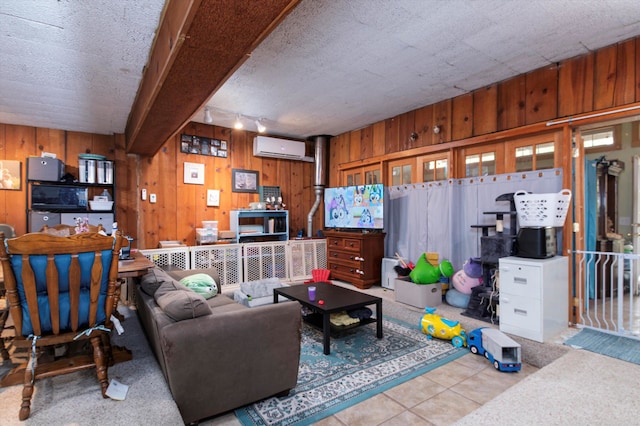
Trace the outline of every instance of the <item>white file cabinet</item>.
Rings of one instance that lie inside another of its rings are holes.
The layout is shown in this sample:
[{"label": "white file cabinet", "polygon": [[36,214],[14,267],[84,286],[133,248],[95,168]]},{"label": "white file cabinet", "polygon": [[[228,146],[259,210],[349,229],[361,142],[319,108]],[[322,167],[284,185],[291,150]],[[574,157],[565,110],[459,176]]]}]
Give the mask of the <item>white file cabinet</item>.
[{"label": "white file cabinet", "polygon": [[532,259],[516,257],[508,257],[499,259],[499,283],[500,327],[501,331],[540,342],[544,342],[568,327],[568,262],[567,257],[557,256],[549,259]]}]

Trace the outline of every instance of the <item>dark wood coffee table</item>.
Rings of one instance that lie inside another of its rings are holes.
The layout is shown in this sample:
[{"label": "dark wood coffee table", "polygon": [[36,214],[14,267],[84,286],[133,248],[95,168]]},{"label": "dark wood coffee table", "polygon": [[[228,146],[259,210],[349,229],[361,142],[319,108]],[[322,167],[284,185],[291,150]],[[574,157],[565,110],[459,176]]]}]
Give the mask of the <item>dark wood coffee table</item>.
[{"label": "dark wood coffee table", "polygon": [[[316,313],[308,316],[305,321],[321,329],[323,333],[323,346],[325,356],[330,354],[330,337],[332,331],[340,332],[374,322],[377,322],[377,338],[383,338],[382,321],[382,299],[377,297],[324,282],[295,285],[274,289],[274,303],[278,303],[278,295],[298,302]],[[361,320],[356,324],[345,326],[335,326],[330,323],[330,314],[360,308],[376,304],[376,317]],[[309,301],[308,290],[309,285],[313,285],[317,288],[315,301]]]}]

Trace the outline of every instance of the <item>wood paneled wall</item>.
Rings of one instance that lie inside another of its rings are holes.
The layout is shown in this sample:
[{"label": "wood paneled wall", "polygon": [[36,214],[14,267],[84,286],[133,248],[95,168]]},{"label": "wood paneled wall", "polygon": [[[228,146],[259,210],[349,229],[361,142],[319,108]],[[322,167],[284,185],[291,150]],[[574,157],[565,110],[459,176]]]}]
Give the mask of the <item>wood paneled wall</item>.
[{"label": "wood paneled wall", "polygon": [[[475,90],[471,93],[420,108],[385,120],[355,131],[345,133],[332,138],[330,145],[330,186],[344,184],[339,181],[339,164],[364,162],[368,159],[384,159],[392,154],[416,148],[442,144],[442,151],[450,148],[447,143],[456,141],[456,147],[465,140],[477,136],[495,134],[497,140],[500,132],[563,117],[640,102],[640,38],[634,38],[608,47]],[[432,129],[436,125],[440,127],[440,133],[434,134]],[[414,141],[409,137],[414,132],[419,136]]]},{"label": "wood paneled wall", "polygon": [[116,156],[116,137],[111,136],[32,127],[16,125],[0,124],[0,160],[17,160],[21,162],[21,187],[20,191],[12,190],[0,190],[0,222],[13,225],[19,235],[27,231],[26,175],[26,159],[30,156],[39,156],[44,152],[55,153],[67,166],[67,171],[78,177],[78,153],[91,153],[103,155],[112,160],[116,160],[116,165],[119,176],[126,173],[126,167],[118,163]]},{"label": "wood paneled wall", "polygon": [[[42,152],[53,152],[67,165],[67,171],[78,176],[78,153],[101,154],[116,162],[116,217],[121,230],[135,238],[134,248],[156,248],[160,240],[179,240],[189,245],[195,245],[195,229],[202,227],[202,220],[219,220],[219,229],[229,229],[229,210],[237,208],[247,208],[252,201],[258,201],[258,194],[231,192],[231,173],[234,168],[257,170],[260,175],[259,185],[280,186],[284,201],[289,211],[291,236],[295,236],[300,229],[307,230],[307,215],[315,200],[313,186],[314,168],[313,163],[252,157],[254,133],[192,123],[182,129],[184,133],[227,140],[229,144],[229,158],[217,158],[180,152],[179,136],[165,143],[154,157],[142,157],[126,154],[124,135],[100,135],[13,125],[0,124],[0,159],[18,160],[22,162],[22,187],[20,191],[0,190],[0,223],[11,223],[20,235],[27,231],[26,209],[26,157],[40,156]],[[183,184],[183,162],[201,163],[205,165],[205,185]],[[206,189],[221,189],[220,207],[206,207]],[[143,187],[158,196],[156,204],[141,200],[140,191]],[[313,222],[314,231],[322,228],[322,213],[316,213]]]},{"label": "wood paneled wall", "polygon": [[[158,202],[154,204],[139,200],[140,238],[147,248],[154,247],[162,240],[179,240],[191,245],[195,244],[195,230],[202,227],[202,220],[217,220],[219,229],[230,229],[229,210],[237,208],[247,208],[250,202],[260,201],[258,194],[231,192],[232,169],[255,170],[259,172],[259,185],[280,187],[283,199],[289,212],[291,237],[296,236],[298,230],[307,230],[307,216],[315,200],[313,185],[314,164],[306,162],[253,157],[253,141],[254,133],[195,123],[190,123],[180,132],[188,134],[228,141],[228,158],[211,157],[180,152],[179,136],[165,144],[153,158],[139,158],[139,189],[146,188],[148,193],[156,193]],[[184,184],[183,179],[183,162],[201,163],[205,165],[205,185]],[[208,207],[206,201],[207,189],[220,189],[220,207]],[[314,215],[313,230],[322,229],[321,213]]]}]

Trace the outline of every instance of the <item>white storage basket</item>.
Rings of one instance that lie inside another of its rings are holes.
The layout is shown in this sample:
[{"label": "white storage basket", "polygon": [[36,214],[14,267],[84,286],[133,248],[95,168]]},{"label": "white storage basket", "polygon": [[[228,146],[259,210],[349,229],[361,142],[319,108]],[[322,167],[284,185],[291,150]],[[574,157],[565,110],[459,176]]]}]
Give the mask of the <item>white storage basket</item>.
[{"label": "white storage basket", "polygon": [[564,189],[557,193],[530,194],[523,190],[516,191],[514,194],[514,200],[517,213],[518,221],[520,227],[563,227],[570,204],[571,192],[569,189]]}]

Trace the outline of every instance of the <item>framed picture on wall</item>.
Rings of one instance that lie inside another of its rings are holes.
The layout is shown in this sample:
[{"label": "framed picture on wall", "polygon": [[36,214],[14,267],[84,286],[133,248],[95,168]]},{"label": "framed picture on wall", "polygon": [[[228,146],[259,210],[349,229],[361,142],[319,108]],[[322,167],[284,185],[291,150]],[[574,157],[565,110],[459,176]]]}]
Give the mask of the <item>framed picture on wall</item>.
[{"label": "framed picture on wall", "polygon": [[242,192],[257,193],[259,184],[259,174],[257,171],[238,169],[232,169],[232,192]]},{"label": "framed picture on wall", "polygon": [[13,160],[0,160],[0,189],[9,190],[21,190],[21,184],[22,180],[21,175],[21,162]]},{"label": "framed picture on wall", "polygon": [[205,181],[205,168],[204,164],[196,163],[184,162],[184,184],[193,184],[204,185]]}]

